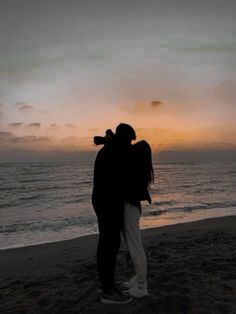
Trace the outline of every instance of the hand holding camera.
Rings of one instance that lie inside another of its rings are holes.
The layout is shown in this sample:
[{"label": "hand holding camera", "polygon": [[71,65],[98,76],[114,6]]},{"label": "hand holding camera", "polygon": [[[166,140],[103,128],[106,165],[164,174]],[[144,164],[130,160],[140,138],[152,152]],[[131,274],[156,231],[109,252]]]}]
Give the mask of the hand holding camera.
[{"label": "hand holding camera", "polygon": [[111,142],[115,135],[111,129],[107,129],[105,133],[106,133],[105,136],[94,136],[94,144],[97,145],[106,145],[110,143],[111,143]]}]

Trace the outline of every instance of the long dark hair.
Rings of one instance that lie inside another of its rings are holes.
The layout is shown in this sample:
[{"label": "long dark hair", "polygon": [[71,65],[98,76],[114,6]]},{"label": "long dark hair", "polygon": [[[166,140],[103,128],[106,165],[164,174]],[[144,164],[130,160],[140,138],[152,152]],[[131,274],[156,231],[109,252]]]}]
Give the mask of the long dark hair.
[{"label": "long dark hair", "polygon": [[146,142],[147,141],[142,140],[133,145],[137,154],[137,158],[140,169],[136,169],[141,172],[141,175],[143,183],[148,187],[153,183],[154,183],[154,174],[152,162],[152,153],[150,145]]}]

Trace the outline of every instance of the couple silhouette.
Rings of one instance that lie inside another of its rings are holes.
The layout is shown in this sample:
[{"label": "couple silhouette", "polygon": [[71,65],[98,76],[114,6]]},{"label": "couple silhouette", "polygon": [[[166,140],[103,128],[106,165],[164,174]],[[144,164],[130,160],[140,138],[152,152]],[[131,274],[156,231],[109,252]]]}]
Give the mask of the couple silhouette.
[{"label": "couple silhouette", "polygon": [[[97,217],[99,233],[99,237],[97,249],[97,265],[100,295],[100,301],[105,304],[125,304],[131,302],[135,296],[138,298],[148,295],[147,284],[147,268],[146,257],[141,238],[139,223],[141,212],[141,201],[146,200],[151,204],[151,198],[149,194],[148,189],[153,180],[153,173],[151,149],[149,145],[146,141],[140,141],[134,144],[131,143],[136,139],[135,130],[128,124],[122,123],[117,126],[115,133],[108,129],[104,137],[98,136],[94,136],[94,144],[103,146],[99,151],[96,158],[94,166],[94,174],[92,200],[93,207]],[[115,278],[116,258],[120,248],[121,240],[121,234],[123,234],[135,269],[135,276],[128,281],[123,283],[122,289],[118,288],[115,282]]]}]

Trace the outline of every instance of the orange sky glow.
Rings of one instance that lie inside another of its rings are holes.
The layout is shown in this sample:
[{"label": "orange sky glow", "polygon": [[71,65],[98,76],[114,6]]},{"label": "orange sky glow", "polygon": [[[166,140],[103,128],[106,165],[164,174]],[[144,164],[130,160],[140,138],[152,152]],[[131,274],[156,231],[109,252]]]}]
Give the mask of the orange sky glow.
[{"label": "orange sky glow", "polygon": [[0,28],[4,30],[4,35],[0,40],[0,155],[14,156],[15,152],[42,152],[61,151],[65,152],[94,151],[99,149],[93,145],[93,136],[104,134],[106,129],[111,128],[114,132],[117,125],[122,122],[132,125],[137,133],[137,140],[145,139],[150,143],[154,152],[196,150],[236,150],[236,127],[235,123],[236,111],[236,65],[235,5],[232,1],[216,2],[214,6],[207,2],[191,1],[148,1],[147,5],[140,1],[114,1],[94,3],[73,1],[57,1],[43,2],[32,0],[25,7],[16,0],[14,7],[5,2],[0,11]]}]

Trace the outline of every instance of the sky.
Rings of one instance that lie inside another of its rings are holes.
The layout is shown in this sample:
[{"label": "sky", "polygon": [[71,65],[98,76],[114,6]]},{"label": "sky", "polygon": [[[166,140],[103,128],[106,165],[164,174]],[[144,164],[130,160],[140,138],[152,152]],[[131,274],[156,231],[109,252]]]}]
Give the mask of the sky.
[{"label": "sky", "polygon": [[92,141],[94,135],[102,135],[108,127],[114,129],[121,122],[130,123],[137,131],[137,140],[146,139],[151,145],[154,152],[177,151],[236,151],[236,128],[235,124],[236,110],[236,3],[232,0],[197,0],[165,0],[87,1],[73,0],[1,0],[0,21],[0,161],[22,152],[29,155],[33,152],[40,154],[51,152],[84,152],[96,150]]}]

